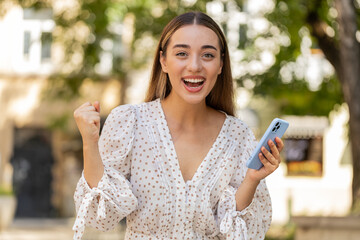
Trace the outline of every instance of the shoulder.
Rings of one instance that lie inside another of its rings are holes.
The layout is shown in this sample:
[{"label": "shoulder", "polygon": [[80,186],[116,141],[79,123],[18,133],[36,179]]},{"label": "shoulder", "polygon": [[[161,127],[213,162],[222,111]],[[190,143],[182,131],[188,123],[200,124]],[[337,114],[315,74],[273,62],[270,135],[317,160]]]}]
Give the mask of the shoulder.
[{"label": "shoulder", "polygon": [[251,141],[256,140],[253,133],[251,129],[245,122],[238,118],[233,116],[227,116],[228,120],[228,124],[229,124],[227,132],[227,136],[233,141],[237,142],[246,140],[247,141]]},{"label": "shoulder", "polygon": [[116,123],[118,124],[129,119],[134,118],[134,109],[133,105],[127,104],[123,105],[120,105],[112,109],[108,116],[107,115],[105,124],[109,124],[111,123],[116,124]]},{"label": "shoulder", "polygon": [[134,112],[134,105],[128,104],[124,104],[126,105],[120,105],[111,110],[110,114],[108,115],[112,115],[117,116],[126,114]]},{"label": "shoulder", "polygon": [[140,120],[140,121],[145,118],[148,118],[154,114],[154,112],[158,112],[158,107],[157,100],[150,102],[144,102],[137,104],[126,104],[115,107],[111,112],[108,117],[108,118],[121,119],[128,119],[135,118],[136,120]]},{"label": "shoulder", "polygon": [[[237,118],[232,116],[228,116],[229,120],[229,125],[227,133],[228,138],[230,139],[235,146],[235,150],[234,154],[238,157],[239,161],[240,161],[239,166],[245,165],[246,161],[250,156],[255,148],[257,144],[257,141],[250,127],[243,121]],[[246,167],[243,169],[247,169]]]}]

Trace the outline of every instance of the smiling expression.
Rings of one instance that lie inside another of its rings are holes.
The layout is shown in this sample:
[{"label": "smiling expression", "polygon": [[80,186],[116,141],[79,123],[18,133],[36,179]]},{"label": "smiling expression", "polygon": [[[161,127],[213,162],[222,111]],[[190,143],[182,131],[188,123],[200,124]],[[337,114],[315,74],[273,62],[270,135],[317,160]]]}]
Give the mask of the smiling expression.
[{"label": "smiling expression", "polygon": [[222,66],[221,52],[219,44],[219,39],[214,31],[204,26],[194,24],[184,26],[178,29],[171,37],[165,53],[160,52],[160,61],[163,71],[168,74],[172,88],[169,97],[173,97],[176,96],[189,103],[196,103],[203,102],[214,86],[218,76],[221,72]]}]

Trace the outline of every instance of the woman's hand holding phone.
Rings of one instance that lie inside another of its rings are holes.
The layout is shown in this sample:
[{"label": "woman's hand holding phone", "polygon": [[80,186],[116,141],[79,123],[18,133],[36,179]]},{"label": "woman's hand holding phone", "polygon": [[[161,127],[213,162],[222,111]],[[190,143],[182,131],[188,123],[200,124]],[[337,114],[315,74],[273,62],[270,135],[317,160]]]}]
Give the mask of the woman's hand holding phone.
[{"label": "woman's hand holding phone", "polygon": [[272,173],[277,169],[281,162],[280,153],[283,149],[284,145],[282,141],[279,137],[275,137],[276,145],[271,139],[267,143],[269,147],[270,151],[265,148],[266,147],[261,147],[260,150],[261,151],[258,155],[259,159],[263,165],[260,169],[256,169],[248,168],[245,178],[238,189],[235,196],[236,200],[236,207],[237,211],[241,211],[247,207],[251,202],[253,198],[258,185],[259,185],[260,181]]},{"label": "woman's hand holding phone", "polygon": [[289,124],[287,121],[277,118],[275,118],[271,123],[261,139],[250,157],[247,162],[248,172],[249,176],[252,180],[259,181],[269,175],[276,170],[279,166],[281,162],[280,153],[284,147],[284,142],[280,139],[288,128]]},{"label": "woman's hand holding phone", "polygon": [[249,168],[246,175],[249,179],[255,182],[259,182],[261,180],[265,178],[276,170],[279,166],[281,162],[281,159],[280,154],[284,147],[284,144],[282,140],[278,137],[275,138],[275,144],[272,140],[268,140],[267,144],[269,145],[270,151],[269,151],[263,146],[261,147],[261,151],[258,155],[259,159],[263,165],[264,166],[259,169],[258,170]]}]

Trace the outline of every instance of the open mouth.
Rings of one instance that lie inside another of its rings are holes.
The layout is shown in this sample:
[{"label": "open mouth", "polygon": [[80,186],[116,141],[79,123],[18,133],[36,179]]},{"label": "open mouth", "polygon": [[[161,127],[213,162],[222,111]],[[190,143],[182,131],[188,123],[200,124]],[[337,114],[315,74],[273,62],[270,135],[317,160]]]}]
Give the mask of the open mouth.
[{"label": "open mouth", "polygon": [[203,79],[183,79],[184,84],[188,87],[191,88],[197,88],[201,87],[204,84],[205,80]]}]

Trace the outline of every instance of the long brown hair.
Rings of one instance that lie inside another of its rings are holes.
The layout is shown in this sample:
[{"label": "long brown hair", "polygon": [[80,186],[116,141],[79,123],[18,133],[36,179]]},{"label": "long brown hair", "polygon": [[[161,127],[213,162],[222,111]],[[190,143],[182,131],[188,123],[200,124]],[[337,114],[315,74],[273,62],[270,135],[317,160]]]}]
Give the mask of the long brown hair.
[{"label": "long brown hair", "polygon": [[206,98],[206,104],[215,109],[223,111],[229,115],[234,116],[234,89],[227,43],[224,35],[220,28],[211,17],[201,12],[190,12],[177,16],[166,25],[163,31],[158,45],[156,51],[152,71],[151,78],[145,101],[148,102],[152,101],[158,98],[163,99],[168,96],[172,88],[167,74],[162,71],[160,60],[160,52],[162,51],[165,56],[169,41],[174,32],[183,26],[195,24],[204,26],[209,28],[215,32],[219,39],[220,48],[222,57],[223,64],[221,74],[218,75],[217,80],[212,90]]}]

